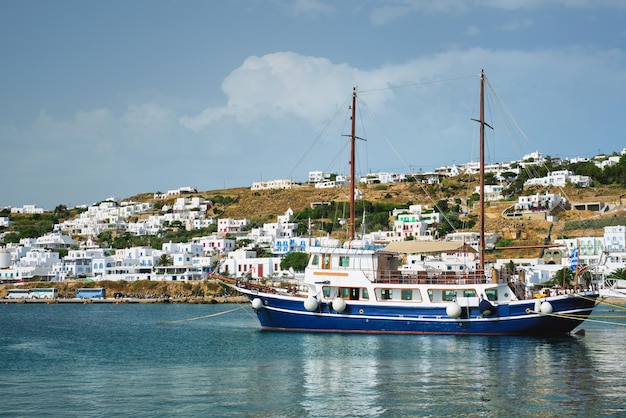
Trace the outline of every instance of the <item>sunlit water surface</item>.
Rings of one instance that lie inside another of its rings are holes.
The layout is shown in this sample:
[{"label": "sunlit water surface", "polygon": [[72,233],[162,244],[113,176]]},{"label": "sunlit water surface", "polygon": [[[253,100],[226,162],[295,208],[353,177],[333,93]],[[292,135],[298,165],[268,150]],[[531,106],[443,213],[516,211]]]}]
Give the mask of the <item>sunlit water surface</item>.
[{"label": "sunlit water surface", "polygon": [[[249,306],[225,305],[50,304],[0,304],[0,416],[200,416],[309,417],[360,416],[521,416],[544,417],[596,416],[626,416],[626,327],[585,322],[586,337],[544,338],[322,334],[262,332]],[[625,314],[609,307],[599,307],[594,314],[598,318]]]}]

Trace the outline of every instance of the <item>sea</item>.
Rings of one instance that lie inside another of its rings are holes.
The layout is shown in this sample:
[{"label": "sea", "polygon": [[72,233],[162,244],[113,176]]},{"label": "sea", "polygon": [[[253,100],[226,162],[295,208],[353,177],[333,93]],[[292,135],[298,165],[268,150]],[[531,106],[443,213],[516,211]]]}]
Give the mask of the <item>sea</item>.
[{"label": "sea", "polygon": [[289,333],[262,331],[249,304],[4,304],[0,305],[0,417],[329,417],[567,417],[626,416],[626,322],[621,305],[598,305],[591,320],[582,324],[586,335],[552,338]]}]

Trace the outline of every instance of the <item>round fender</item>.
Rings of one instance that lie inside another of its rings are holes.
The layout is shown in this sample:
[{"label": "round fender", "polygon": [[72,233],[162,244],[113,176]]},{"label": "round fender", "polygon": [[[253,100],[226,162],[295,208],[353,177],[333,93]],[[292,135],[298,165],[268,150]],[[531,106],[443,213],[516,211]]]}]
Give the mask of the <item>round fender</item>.
[{"label": "round fender", "polygon": [[263,301],[259,298],[254,298],[252,301],[252,305],[253,309],[258,310],[263,307]]},{"label": "round fender", "polygon": [[335,298],[332,302],[332,306],[334,311],[339,312],[343,312],[346,308],[346,303],[343,299],[339,298]]},{"label": "round fender", "polygon": [[317,310],[318,308],[318,303],[317,299],[311,296],[304,301],[304,306],[307,311],[312,312]]},{"label": "round fender", "polygon": [[456,302],[451,302],[446,308],[446,313],[449,317],[453,318],[457,318],[461,316],[461,314],[462,310],[460,305]]},{"label": "round fender", "polygon": [[541,303],[540,308],[540,312],[543,314],[550,314],[553,312],[553,308],[551,304],[549,302],[545,301]]},{"label": "round fender", "polygon": [[494,314],[496,310],[496,308],[486,299],[482,299],[479,303],[479,310],[483,316],[489,316]]}]

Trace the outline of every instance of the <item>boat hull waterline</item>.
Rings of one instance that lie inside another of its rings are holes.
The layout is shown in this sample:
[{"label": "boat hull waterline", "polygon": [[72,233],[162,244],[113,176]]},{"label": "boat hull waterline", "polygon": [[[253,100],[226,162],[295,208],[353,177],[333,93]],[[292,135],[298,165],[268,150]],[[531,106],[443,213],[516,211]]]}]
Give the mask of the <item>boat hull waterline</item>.
[{"label": "boat hull waterline", "polygon": [[[592,292],[535,300],[527,300],[496,307],[498,314],[491,316],[483,316],[477,308],[465,308],[462,317],[452,318],[447,315],[445,307],[409,307],[395,306],[383,307],[379,305],[359,303],[347,303],[344,312],[334,312],[331,303],[322,303],[317,311],[309,312],[304,306],[304,299],[300,297],[281,296],[269,293],[256,292],[249,289],[237,288],[252,301],[258,298],[264,306],[255,310],[259,321],[263,330],[309,332],[398,334],[502,335],[567,335],[585,320],[591,313],[596,303],[597,293]],[[546,314],[536,311],[537,303],[548,302],[554,308],[554,313]]]}]

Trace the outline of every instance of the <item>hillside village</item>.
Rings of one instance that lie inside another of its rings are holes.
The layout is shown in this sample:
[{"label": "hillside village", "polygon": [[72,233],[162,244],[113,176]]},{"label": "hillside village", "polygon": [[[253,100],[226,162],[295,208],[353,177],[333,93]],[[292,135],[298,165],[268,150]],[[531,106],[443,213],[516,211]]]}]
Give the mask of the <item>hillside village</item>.
[{"label": "hillside village", "polygon": [[[214,271],[226,276],[267,280],[297,279],[299,273],[281,264],[285,254],[303,252],[327,239],[345,239],[346,214],[343,210],[332,219],[314,220],[295,218],[295,214],[324,205],[343,207],[349,199],[345,178],[331,173],[311,172],[305,184],[284,180],[254,184],[249,188],[199,192],[191,187],[136,196],[122,201],[111,198],[77,210],[78,214],[54,225],[50,233],[9,243],[12,223],[16,217],[43,214],[44,210],[33,205],[4,209],[10,216],[0,216],[0,223],[0,282],[11,284],[38,281],[60,282],[78,279],[96,281],[203,281]],[[496,270],[514,262],[520,269],[533,264],[534,271],[526,271],[527,280],[534,284],[544,283],[567,263],[570,252],[580,248],[580,263],[598,266],[605,251],[612,251],[611,260],[604,260],[602,275],[623,266],[626,241],[626,213],[622,204],[625,189],[606,186],[591,187],[592,179],[566,170],[554,170],[544,177],[526,180],[525,193],[514,198],[505,195],[508,186],[524,167],[544,162],[540,153],[534,153],[520,161],[486,167],[496,181],[485,189],[488,260]],[[406,240],[438,240],[461,241],[475,248],[478,244],[478,233],[473,221],[477,211],[476,196],[478,184],[475,163],[471,163],[413,175],[398,175],[391,173],[370,174],[359,179],[357,200],[383,203],[394,208],[388,211],[389,228],[364,232],[359,238],[379,245]],[[159,249],[148,245],[119,248],[110,247],[114,237],[131,236],[164,237],[164,231],[172,229],[207,232],[184,242],[163,242]],[[456,208],[466,227],[441,234],[439,227],[446,221],[441,202]],[[599,168],[618,163],[621,156],[600,158],[595,163]],[[339,227],[331,231],[320,229],[324,221]],[[545,243],[555,244],[551,252],[538,248]],[[586,219],[603,221],[572,226]]]}]

